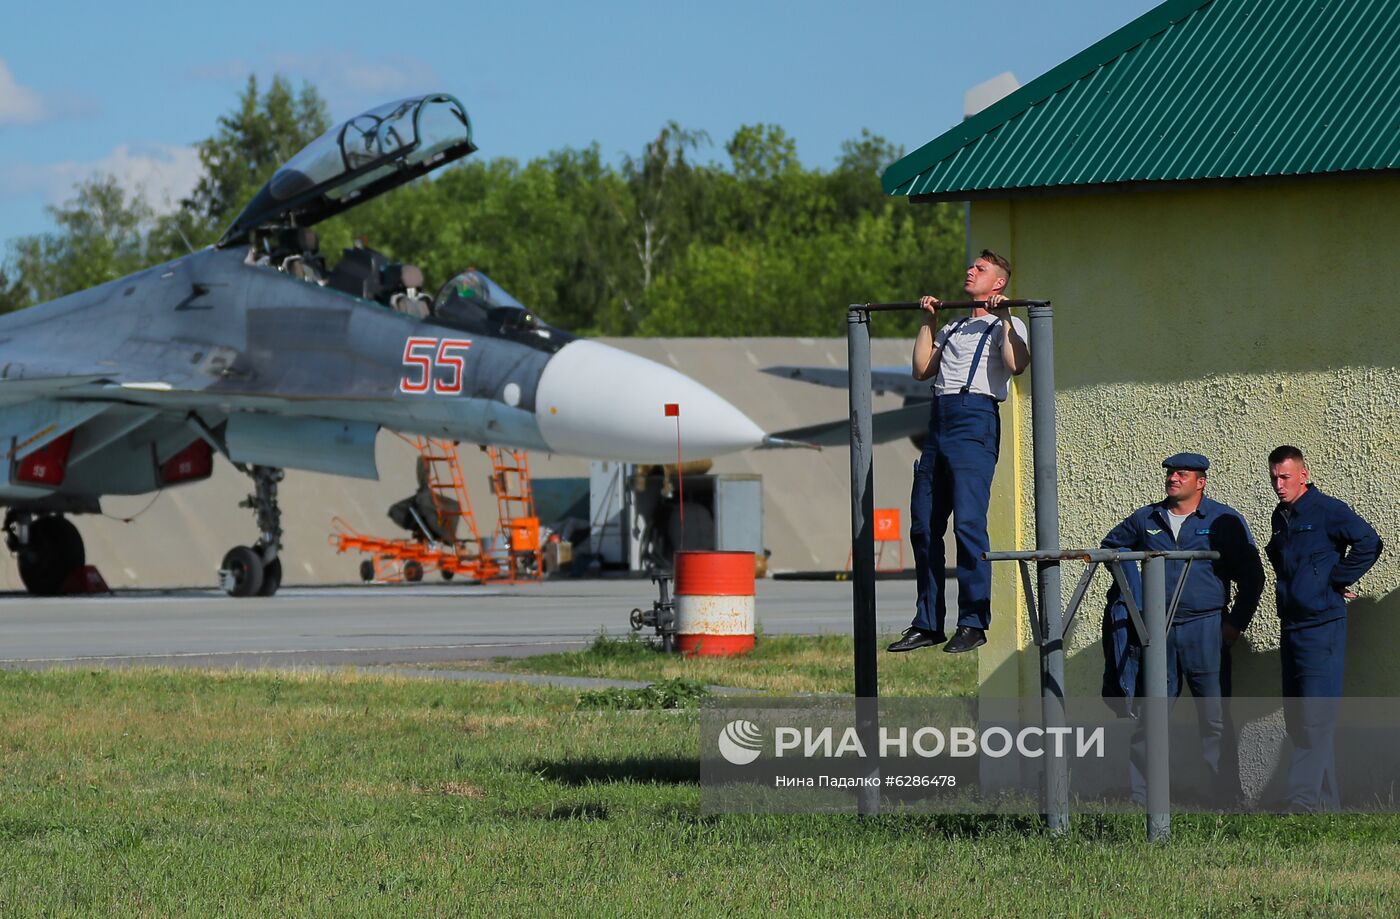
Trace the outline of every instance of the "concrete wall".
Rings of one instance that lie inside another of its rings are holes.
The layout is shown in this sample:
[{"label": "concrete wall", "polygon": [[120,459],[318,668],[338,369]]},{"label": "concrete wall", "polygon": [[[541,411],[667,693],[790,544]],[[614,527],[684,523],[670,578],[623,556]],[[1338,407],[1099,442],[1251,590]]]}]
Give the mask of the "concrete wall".
[{"label": "concrete wall", "polygon": [[[233,545],[250,543],[256,536],[251,512],[236,505],[251,491],[251,483],[220,458],[211,481],[172,488],[157,496],[108,498],[102,503],[109,517],[74,517],[86,543],[89,557],[113,587],[213,586],[223,554]],[[845,339],[614,339],[608,343],[670,365],[698,379],[742,409],[769,432],[848,417],[846,392],[760,374],[759,367],[781,364],[845,367]],[[772,551],[772,569],[834,569],[844,567],[849,545],[849,461],[846,449],[757,451],[718,458],[716,472],[756,472],[764,477],[765,542]],[[360,557],[339,555],[329,543],[332,516],[340,516],[357,530],[387,536],[399,535],[385,515],[390,504],[414,491],[413,450],[392,434],[381,432],[378,443],[379,482],[291,471],[281,488],[285,532],[284,577],[288,585],[355,581]],[[907,504],[911,465],[917,454],[906,439],[876,449],[877,505],[903,508]],[[468,445],[462,447],[464,473],[484,533],[495,527],[496,505],[487,487],[489,466],[483,453]],[[531,454],[530,461],[534,476],[587,476],[587,460]],[[875,340],[871,356],[876,365],[907,364],[911,343],[901,340]],[[14,564],[0,564],[0,589],[22,590]],[[896,397],[876,397],[876,410],[899,407]],[[137,517],[130,525],[112,518]],[[886,558],[896,559],[893,545]]]},{"label": "concrete wall", "polygon": [[[1188,191],[1121,193],[975,203],[972,242],[1007,253],[1014,266],[1014,294],[1054,300],[1059,448],[1060,526],[1063,546],[1093,545],[1130,510],[1162,497],[1162,458],[1183,449],[1202,452],[1212,460],[1207,493],[1241,510],[1261,543],[1269,539],[1269,516],[1276,502],[1267,482],[1266,453],[1283,442],[1302,448],[1320,488],[1348,502],[1378,529],[1389,549],[1363,583],[1363,597],[1351,604],[1347,693],[1356,695],[1400,693],[1400,415],[1400,335],[1395,318],[1400,299],[1400,230],[1392,217],[1400,205],[1400,177],[1359,180],[1301,180],[1287,184]],[[1004,566],[994,584],[994,628],[981,660],[983,691],[997,696],[1038,693],[1038,677],[1013,566]],[[1014,410],[1019,422],[1008,426],[992,519],[994,547],[1033,547],[1028,380],[1022,380]],[[1278,627],[1270,579],[1258,617],[1235,653],[1237,695],[1278,694]],[[1097,695],[1102,666],[1097,635],[1108,576],[1100,575],[1071,636],[1070,693]],[[1064,577],[1067,595],[1081,569],[1067,564]]]}]

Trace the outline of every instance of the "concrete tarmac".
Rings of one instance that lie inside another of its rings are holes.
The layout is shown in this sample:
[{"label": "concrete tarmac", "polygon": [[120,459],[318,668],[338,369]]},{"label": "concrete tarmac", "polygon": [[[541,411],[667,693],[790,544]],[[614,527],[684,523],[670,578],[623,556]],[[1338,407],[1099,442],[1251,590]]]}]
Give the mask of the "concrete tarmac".
[{"label": "concrete tarmac", "polygon": [[[633,607],[650,608],[657,589],[646,579],[556,580],[537,584],[476,586],[445,583],[286,588],[269,599],[233,599],[216,590],[119,591],[112,595],[48,598],[0,593],[0,668],[38,669],[55,666],[190,666],[263,668],[479,662],[498,656],[522,656],[582,648],[602,632],[619,637],[629,634],[628,616]],[[756,587],[756,615],[761,631],[772,634],[851,633],[851,583],[761,580]],[[880,635],[896,635],[909,624],[915,585],[908,580],[877,583]]]}]

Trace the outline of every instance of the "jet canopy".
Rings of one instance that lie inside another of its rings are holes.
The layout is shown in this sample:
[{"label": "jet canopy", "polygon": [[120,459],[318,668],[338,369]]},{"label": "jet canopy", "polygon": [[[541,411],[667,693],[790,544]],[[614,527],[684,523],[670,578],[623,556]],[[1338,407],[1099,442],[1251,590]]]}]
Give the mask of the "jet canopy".
[{"label": "jet canopy", "polygon": [[336,126],[306,146],[278,170],[235,220],[217,244],[222,247],[247,241],[254,230],[311,225],[476,151],[468,115],[458,99],[448,94],[432,94],[392,102],[367,111]]},{"label": "jet canopy", "polygon": [[436,320],[444,324],[474,333],[513,340],[539,350],[554,352],[575,339],[574,335],[546,323],[483,273],[469,267],[444,284],[434,299],[433,314]]}]

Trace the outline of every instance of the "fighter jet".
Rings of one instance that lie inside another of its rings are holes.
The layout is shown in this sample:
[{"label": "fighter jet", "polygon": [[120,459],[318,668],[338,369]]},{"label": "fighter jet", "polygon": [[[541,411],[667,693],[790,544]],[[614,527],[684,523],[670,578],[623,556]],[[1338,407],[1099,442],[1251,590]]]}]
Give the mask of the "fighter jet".
[{"label": "fighter jet", "polygon": [[276,489],[286,467],[374,479],[378,429],[604,459],[656,463],[675,456],[677,430],[666,404],[681,406],[687,456],[710,456],[757,446],[766,435],[739,410],[701,384],[669,368],[552,327],[479,271],[463,270],[430,296],[418,268],[357,245],[328,267],[311,226],[476,151],[468,113],[453,95],[434,94],[392,102],[349,119],[317,138],[278,170],[213,246],[148,270],[0,318],[0,441],[9,463],[0,490],[6,540],[29,592],[55,594],[85,562],[84,542],[68,515],[99,512],[102,496],[142,494],[210,477],[216,453],[252,478],[257,541],[229,549],[219,570],[219,583],[231,596],[271,595],[280,587],[282,535]]}]

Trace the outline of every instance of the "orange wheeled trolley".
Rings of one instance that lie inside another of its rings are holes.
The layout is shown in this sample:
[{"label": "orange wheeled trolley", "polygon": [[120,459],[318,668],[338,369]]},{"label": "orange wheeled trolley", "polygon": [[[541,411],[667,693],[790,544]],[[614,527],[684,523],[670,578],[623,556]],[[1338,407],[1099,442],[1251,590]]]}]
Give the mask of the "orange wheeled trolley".
[{"label": "orange wheeled trolley", "polygon": [[491,488],[498,505],[498,527],[489,547],[482,541],[462,471],[455,442],[424,437],[402,438],[417,449],[418,493],[391,508],[391,517],[417,534],[408,538],[388,538],[360,533],[339,517],[333,518],[330,541],[340,553],[359,552],[367,556],[360,564],[359,575],[364,582],[419,582],[428,571],[437,570],[445,581],[459,576],[473,582],[536,580],[542,578],[540,529],[529,481],[528,463],[524,451],[484,446],[492,464]]}]

